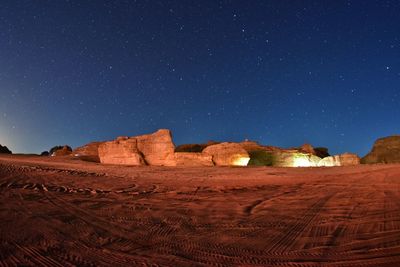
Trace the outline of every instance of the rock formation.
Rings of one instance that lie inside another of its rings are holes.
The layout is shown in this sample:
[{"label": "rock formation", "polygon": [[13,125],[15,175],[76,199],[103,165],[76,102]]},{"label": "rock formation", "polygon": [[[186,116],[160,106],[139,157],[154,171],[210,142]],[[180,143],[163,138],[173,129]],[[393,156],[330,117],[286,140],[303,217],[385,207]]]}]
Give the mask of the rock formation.
[{"label": "rock formation", "polygon": [[66,156],[71,154],[72,152],[72,148],[70,146],[66,145],[62,146],[56,146],[50,149],[49,154],[52,156]]},{"label": "rock formation", "polygon": [[303,144],[299,149],[298,148],[299,152],[307,154],[316,155],[316,153],[313,147],[311,146],[313,145],[308,144]]},{"label": "rock formation", "polygon": [[133,138],[137,140],[137,145],[138,149],[144,156],[146,162],[150,165],[167,166],[171,166],[175,165],[174,158],[174,154],[175,146],[172,140],[172,136],[170,130],[165,129],[161,129],[156,132],[152,134],[138,136]]},{"label": "rock formation", "polygon": [[45,151],[41,152],[40,156],[50,156],[50,153],[48,151]]},{"label": "rock formation", "polygon": [[175,152],[174,157],[175,155],[175,162],[176,166],[214,166],[213,160],[212,156],[205,153],[197,152]]},{"label": "rock formation", "polygon": [[0,154],[12,154],[12,152],[7,148],[9,147],[5,146],[0,145]]},{"label": "rock formation", "polygon": [[152,134],[130,137],[120,137],[113,141],[101,143],[98,147],[99,158],[101,163],[131,165],[142,165],[171,166],[175,165],[174,145],[172,139],[170,131],[165,129],[162,129]]},{"label": "rock formation", "polygon": [[288,151],[278,151],[273,153],[274,159],[274,165],[272,166],[283,167],[316,167],[321,159],[321,158],[311,154],[303,153],[299,152],[295,150],[294,151],[290,151],[286,150]]},{"label": "rock formation", "polygon": [[240,145],[236,143],[230,143],[226,142],[218,144],[209,146],[204,149],[203,152],[204,153],[212,156],[213,161],[215,165],[222,166],[247,166],[250,159],[248,152]]},{"label": "rock formation", "polygon": [[332,156],[329,156],[322,159],[321,160],[318,164],[318,166],[324,167],[343,166],[348,166],[359,165],[360,163],[360,159],[358,155],[350,153],[344,153],[344,154]]},{"label": "rock formation", "polygon": [[206,142],[208,143],[202,144],[184,144],[180,145],[175,148],[175,152],[202,152],[205,147],[212,145],[217,144],[220,142],[211,141]]},{"label": "rock formation", "polygon": [[250,158],[249,162],[248,163],[249,166],[274,166],[276,160],[273,152],[259,149],[261,150],[254,150],[248,151]]},{"label": "rock formation", "polygon": [[361,160],[362,163],[370,164],[379,163],[400,163],[400,135],[395,135],[397,136],[392,136],[378,139],[374,144],[372,150],[364,157]]},{"label": "rock formation", "polygon": [[137,147],[137,140],[133,138],[129,138],[118,138],[114,141],[105,142],[98,145],[98,152],[99,158],[101,163],[108,164],[129,165],[133,165],[137,166],[146,164],[144,159]]},{"label": "rock formation", "polygon": [[90,143],[85,145],[77,148],[73,150],[72,154],[82,160],[94,162],[100,162],[99,154],[98,149],[100,145],[103,142],[92,142]]},{"label": "rock formation", "polygon": [[315,155],[321,158],[329,157],[330,155],[328,151],[328,148],[322,147],[316,147],[315,149],[314,147]]}]

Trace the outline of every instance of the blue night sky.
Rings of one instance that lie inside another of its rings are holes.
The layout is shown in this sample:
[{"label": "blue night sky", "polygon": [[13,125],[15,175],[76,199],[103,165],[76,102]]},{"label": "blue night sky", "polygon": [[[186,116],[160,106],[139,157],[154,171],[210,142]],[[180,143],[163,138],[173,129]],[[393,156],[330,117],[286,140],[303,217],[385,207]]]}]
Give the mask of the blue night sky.
[{"label": "blue night sky", "polygon": [[132,136],[152,132],[159,128],[171,128],[175,144],[204,142],[208,140],[227,141],[255,140],[265,144],[285,147],[298,146],[307,142],[317,146],[327,146],[331,153],[354,152],[365,155],[376,138],[400,133],[400,1],[394,1],[171,1],[65,1],[57,0],[29,1],[3,0],[0,4],[0,144],[6,145],[14,152],[40,152],[56,145],[70,144],[73,148],[92,141],[109,140],[122,135]]}]

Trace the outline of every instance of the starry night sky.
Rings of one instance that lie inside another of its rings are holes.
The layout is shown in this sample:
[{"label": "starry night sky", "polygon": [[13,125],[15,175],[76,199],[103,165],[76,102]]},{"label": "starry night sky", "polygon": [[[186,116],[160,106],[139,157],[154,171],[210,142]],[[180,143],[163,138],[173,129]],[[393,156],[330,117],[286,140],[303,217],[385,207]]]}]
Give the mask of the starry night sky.
[{"label": "starry night sky", "polygon": [[241,141],[246,138],[266,144],[285,147],[298,146],[304,143],[328,147],[331,153],[354,152],[365,155],[376,138],[400,133],[400,1],[293,1],[289,0],[263,1],[68,1],[54,0],[32,1],[2,0],[0,4],[0,144],[6,145],[14,152],[40,152],[56,145],[68,144],[74,147],[96,140],[110,140],[122,135],[132,136],[151,132],[159,128],[172,129],[175,143],[200,143],[208,140]]}]

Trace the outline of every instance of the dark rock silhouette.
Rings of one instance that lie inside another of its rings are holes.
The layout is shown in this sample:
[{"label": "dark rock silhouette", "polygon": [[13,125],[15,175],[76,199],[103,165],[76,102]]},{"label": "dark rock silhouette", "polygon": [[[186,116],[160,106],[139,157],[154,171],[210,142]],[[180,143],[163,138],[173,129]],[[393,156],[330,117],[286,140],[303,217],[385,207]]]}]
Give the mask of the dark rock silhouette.
[{"label": "dark rock silhouette", "polygon": [[4,146],[0,145],[0,153],[7,154],[12,154],[12,152],[6,147],[8,146]]},{"label": "dark rock silhouette", "polygon": [[43,151],[40,155],[41,156],[48,156],[51,154],[47,151]]},{"label": "dark rock silhouette", "polygon": [[374,144],[372,149],[366,156],[361,159],[361,163],[367,164],[382,163],[400,163],[400,135],[394,135],[396,136],[391,136],[378,139]]},{"label": "dark rock silhouette", "polygon": [[315,155],[321,158],[329,157],[330,155],[328,151],[328,148],[322,147],[316,147],[315,149],[314,147]]},{"label": "dark rock silhouette", "polygon": [[219,144],[219,142],[211,141],[206,142],[208,143],[202,144],[184,144],[180,145],[175,148],[175,152],[201,152],[207,147],[211,145]]}]

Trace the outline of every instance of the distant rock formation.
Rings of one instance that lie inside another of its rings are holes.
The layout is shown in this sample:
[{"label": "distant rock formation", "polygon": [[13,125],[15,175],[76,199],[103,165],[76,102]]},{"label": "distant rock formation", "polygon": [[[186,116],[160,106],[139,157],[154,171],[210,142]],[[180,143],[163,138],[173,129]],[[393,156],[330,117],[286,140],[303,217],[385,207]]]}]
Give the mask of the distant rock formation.
[{"label": "distant rock formation", "polygon": [[204,153],[212,156],[213,161],[215,165],[220,166],[247,166],[250,159],[248,152],[240,145],[236,143],[230,143],[226,142],[218,144],[209,146],[204,149],[203,152]]},{"label": "distant rock formation", "polygon": [[322,159],[321,160],[318,164],[318,166],[323,167],[343,166],[350,166],[359,165],[360,163],[360,158],[358,155],[350,153],[344,153],[344,154],[332,156],[329,156]]},{"label": "distant rock formation", "polygon": [[134,166],[146,165],[145,161],[141,153],[138,149],[137,144],[137,140],[133,138],[129,139],[128,137],[124,138],[120,137],[113,141],[101,143],[98,147],[98,153],[100,162],[106,164],[129,165],[136,165]]},{"label": "distant rock formation", "polygon": [[378,139],[374,144],[372,149],[366,156],[361,159],[361,163],[369,164],[382,163],[400,163],[400,135],[394,135],[396,136],[391,136],[383,138]]},{"label": "distant rock formation", "polygon": [[12,154],[12,151],[8,149],[8,148],[9,147],[0,145],[0,154]]},{"label": "distant rock formation", "polygon": [[175,152],[174,157],[175,155],[175,162],[176,166],[189,166],[193,167],[198,166],[214,166],[213,160],[212,156],[205,153],[197,152]]},{"label": "distant rock formation", "polygon": [[175,152],[202,152],[205,147],[212,145],[217,144],[220,142],[211,141],[206,142],[208,143],[202,144],[184,144],[180,145],[175,148]]},{"label": "distant rock formation", "polygon": [[174,145],[172,141],[171,132],[166,129],[162,129],[152,134],[130,137],[120,137],[113,141],[101,143],[98,147],[99,158],[101,163],[112,164],[135,165],[146,165],[144,164],[159,166],[174,166],[175,164]]},{"label": "distant rock formation", "polygon": [[170,131],[166,129],[161,129],[151,134],[129,137],[118,137],[115,141],[101,142],[93,142],[73,150],[74,156],[84,160],[99,162],[106,164],[130,165],[139,166],[143,165],[166,166],[248,166],[303,167],[334,166],[346,166],[359,164],[360,160],[358,156],[354,154],[347,153],[330,157],[327,149],[322,147],[314,148],[309,144],[305,144],[298,148],[288,149],[284,149],[272,146],[263,146],[256,142],[247,140],[237,143],[229,142],[219,143],[211,141],[205,144],[189,144],[181,145],[175,148]]},{"label": "distant rock formation", "polygon": [[172,135],[170,130],[166,129],[161,129],[152,134],[138,136],[134,137],[137,141],[137,146],[139,150],[144,156],[146,162],[150,165],[166,166],[170,166],[174,165],[174,154],[175,146],[172,140]]},{"label": "distant rock formation", "polygon": [[312,145],[308,144],[303,144],[299,149],[298,148],[299,152],[313,155],[316,155],[316,153]]},{"label": "distant rock formation", "polygon": [[44,151],[39,155],[42,156],[50,156],[50,153],[48,151]]},{"label": "distant rock formation", "polygon": [[274,165],[272,166],[283,167],[317,167],[319,162],[322,159],[312,154],[299,152],[297,151],[277,151],[279,152],[274,152]]},{"label": "distant rock formation", "polygon": [[321,158],[329,157],[330,155],[328,151],[328,148],[322,147],[316,147],[315,149],[314,147],[315,155]]},{"label": "distant rock formation", "polygon": [[66,145],[62,146],[56,146],[50,149],[49,154],[52,156],[66,156],[71,154],[72,152],[72,148],[70,146]]},{"label": "distant rock formation", "polygon": [[99,154],[98,149],[100,145],[103,142],[92,142],[90,143],[85,145],[77,148],[72,151],[72,154],[82,160],[87,161],[96,162],[100,162]]}]

